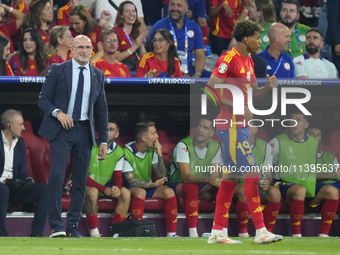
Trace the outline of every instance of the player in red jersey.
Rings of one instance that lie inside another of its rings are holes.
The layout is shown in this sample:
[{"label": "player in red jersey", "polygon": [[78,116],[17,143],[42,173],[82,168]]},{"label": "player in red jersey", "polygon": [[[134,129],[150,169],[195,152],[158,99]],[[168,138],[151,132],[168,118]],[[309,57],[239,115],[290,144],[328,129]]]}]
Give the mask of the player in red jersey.
[{"label": "player in red jersey", "polygon": [[[212,86],[225,83],[233,85],[242,91],[244,98],[244,115],[233,115],[233,98],[231,92],[225,88],[221,93],[221,98],[222,104],[220,113],[217,119],[224,119],[229,121],[225,123],[216,126],[218,135],[225,146],[223,148],[223,156],[224,166],[230,171],[224,171],[222,182],[217,195],[214,222],[208,243],[242,243],[233,240],[227,237],[227,233],[223,233],[223,228],[227,228],[227,219],[229,216],[229,208],[232,200],[233,194],[238,178],[244,176],[245,186],[244,184],[245,195],[247,202],[256,230],[255,242],[260,243],[269,243],[282,240],[282,236],[273,234],[267,231],[264,224],[258,188],[259,178],[259,174],[256,161],[252,152],[250,145],[250,136],[248,122],[252,117],[252,114],[248,108],[247,101],[248,88],[252,86],[254,99],[258,99],[265,95],[268,91],[277,86],[277,80],[275,76],[269,77],[267,74],[267,84],[259,90],[254,72],[254,65],[249,53],[256,53],[259,48],[261,43],[260,36],[261,27],[253,21],[247,20],[236,24],[233,35],[237,42],[236,47],[222,55],[217,62],[208,84]],[[256,171],[246,171],[255,167]]]},{"label": "player in red jersey", "polygon": [[45,50],[54,63],[62,63],[71,59],[72,54],[70,50],[72,45],[73,39],[73,37],[70,31],[67,26],[56,26],[51,30],[50,37],[50,42],[45,45]]},{"label": "player in red jersey", "polygon": [[20,42],[19,47],[19,51],[15,53],[10,57],[8,62],[12,69],[15,76],[45,76],[47,73],[49,67],[52,63],[52,61],[45,52],[43,42],[38,30],[33,28],[29,28],[24,31],[22,40]]},{"label": "player in red jersey", "polygon": [[153,77],[157,76],[160,72],[165,73],[160,76],[173,77],[182,77],[182,74],[176,48],[172,42],[172,36],[169,30],[163,28],[155,31],[152,41],[154,46],[154,52],[144,54],[139,61],[137,66],[136,77]]},{"label": "player in red jersey", "polygon": [[128,70],[127,66],[119,62],[117,62],[115,58],[117,53],[118,45],[118,39],[117,35],[114,30],[107,30],[101,34],[101,40],[103,47],[104,53],[102,57],[92,62],[92,65],[104,72],[105,77],[131,77],[130,71]]}]

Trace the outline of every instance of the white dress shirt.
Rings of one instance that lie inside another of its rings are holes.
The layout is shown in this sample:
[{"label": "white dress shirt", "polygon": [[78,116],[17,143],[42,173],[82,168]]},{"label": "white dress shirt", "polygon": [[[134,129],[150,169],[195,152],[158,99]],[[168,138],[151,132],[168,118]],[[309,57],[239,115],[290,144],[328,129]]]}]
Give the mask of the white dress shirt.
[{"label": "white dress shirt", "polygon": [[[82,107],[80,120],[88,120],[89,118],[88,113],[91,84],[91,79],[89,63],[87,63],[84,67],[86,68],[83,70],[84,80],[84,86],[82,103]],[[77,89],[80,70],[81,65],[77,63],[73,58],[72,61],[72,87],[70,99],[67,114],[72,117],[73,113],[74,106]]]},{"label": "white dress shirt", "polygon": [[12,143],[10,148],[9,143],[5,137],[5,136],[2,130],[1,129],[2,140],[3,138],[4,154],[5,158],[4,159],[4,170],[0,178],[0,182],[2,183],[5,179],[13,179],[13,167],[14,153],[14,149],[18,141],[18,139],[17,137],[12,140]]}]

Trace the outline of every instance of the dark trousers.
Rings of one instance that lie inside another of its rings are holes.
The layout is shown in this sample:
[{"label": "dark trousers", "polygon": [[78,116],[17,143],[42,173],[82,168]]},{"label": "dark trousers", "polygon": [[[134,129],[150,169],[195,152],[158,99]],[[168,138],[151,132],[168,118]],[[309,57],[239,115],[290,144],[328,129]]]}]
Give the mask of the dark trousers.
[{"label": "dark trousers", "polygon": [[333,60],[332,58],[334,65],[335,65],[337,69],[339,74],[340,74],[340,56],[337,56],[335,52],[335,48],[336,47],[332,46],[332,54]]},{"label": "dark trousers", "polygon": [[224,38],[216,36],[211,33],[209,35],[209,39],[211,47],[211,49],[212,53],[217,55],[220,56],[225,49],[226,51],[231,41],[231,38]]},{"label": "dark trousers", "polygon": [[6,225],[6,212],[7,214],[8,203],[19,204],[26,204],[32,202],[37,202],[35,210],[34,218],[31,231],[31,236],[43,236],[43,232],[47,217],[47,203],[48,199],[47,192],[47,185],[40,183],[34,183],[32,190],[28,191],[24,194],[19,196],[15,196],[13,191],[9,189],[7,185],[0,183],[0,236],[7,236]]},{"label": "dark trousers", "polygon": [[61,215],[62,209],[62,200],[61,202],[63,183],[67,164],[70,156],[71,161],[72,177],[72,186],[70,192],[71,197],[70,206],[67,216],[67,226],[78,225],[81,215],[86,193],[86,181],[91,154],[92,139],[90,125],[86,124],[87,125],[76,125],[72,128],[68,130],[62,129],[56,137],[56,138],[50,141],[51,154],[50,169],[48,185],[48,197],[49,195],[48,207],[49,223],[51,228],[59,230],[63,228]]}]

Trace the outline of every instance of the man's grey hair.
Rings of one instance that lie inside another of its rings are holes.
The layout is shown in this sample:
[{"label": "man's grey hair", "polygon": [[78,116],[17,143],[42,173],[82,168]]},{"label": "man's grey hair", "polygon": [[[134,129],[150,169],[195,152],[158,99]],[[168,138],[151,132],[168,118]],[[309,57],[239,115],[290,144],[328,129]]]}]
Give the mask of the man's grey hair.
[{"label": "man's grey hair", "polygon": [[0,118],[1,118],[1,129],[3,130],[8,129],[8,124],[12,124],[14,120],[15,116],[16,115],[18,114],[22,116],[22,112],[21,112],[17,110],[12,109],[8,109],[2,114]]}]

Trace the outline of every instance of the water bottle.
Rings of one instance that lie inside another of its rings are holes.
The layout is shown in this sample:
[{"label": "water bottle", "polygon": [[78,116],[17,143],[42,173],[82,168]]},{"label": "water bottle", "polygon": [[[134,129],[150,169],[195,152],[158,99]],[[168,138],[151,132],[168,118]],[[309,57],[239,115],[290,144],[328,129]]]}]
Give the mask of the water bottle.
[{"label": "water bottle", "polygon": [[259,194],[260,196],[265,194],[266,190],[263,189],[262,184],[266,179],[267,181],[267,178],[268,172],[263,172],[260,174],[259,189]]}]

